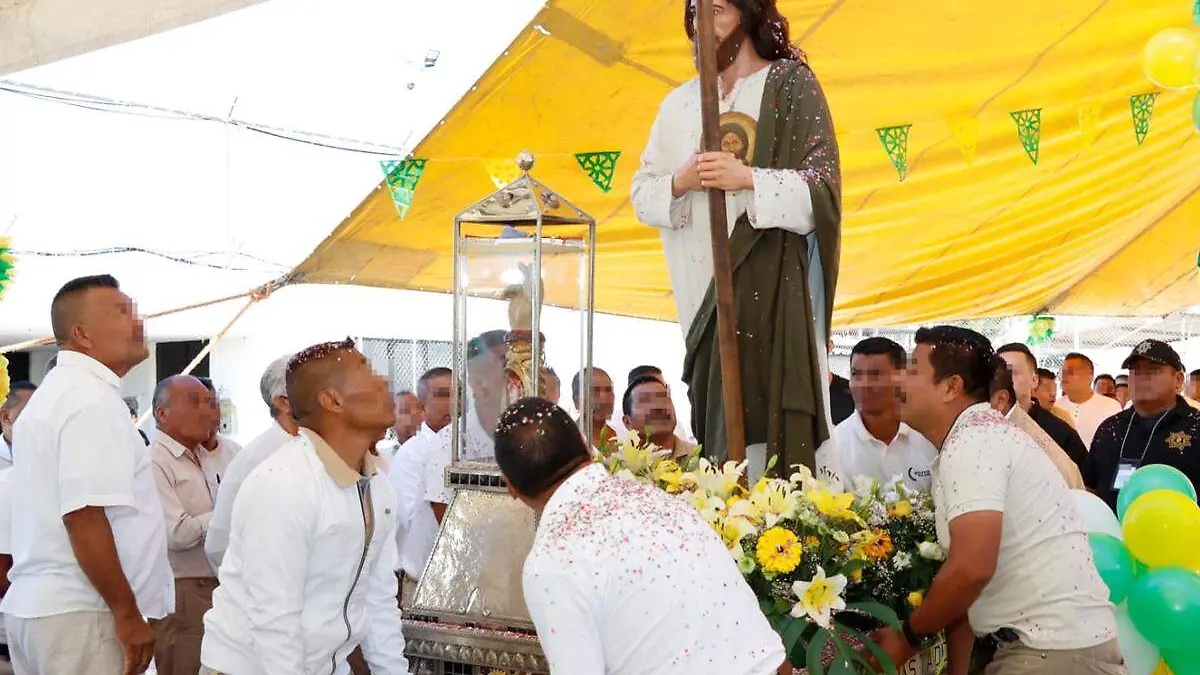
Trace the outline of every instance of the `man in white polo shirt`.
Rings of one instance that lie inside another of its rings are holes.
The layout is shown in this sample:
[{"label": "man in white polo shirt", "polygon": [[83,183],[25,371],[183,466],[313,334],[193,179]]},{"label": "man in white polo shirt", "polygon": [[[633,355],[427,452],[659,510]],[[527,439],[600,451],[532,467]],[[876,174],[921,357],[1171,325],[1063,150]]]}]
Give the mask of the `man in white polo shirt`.
[{"label": "man in white polo shirt", "polygon": [[14,499],[23,514],[12,521],[13,568],[10,574],[11,586],[2,603],[15,671],[48,675],[120,675],[145,671],[154,649],[154,633],[144,618],[160,619],[172,611],[173,592],[162,509],[155,486],[150,453],[132,423],[120,391],[120,378],[148,356],[142,325],[133,303],[110,275],[79,278],[64,285],[52,301],[51,314],[54,336],[60,348],[56,369],[50,371],[15,426],[20,456],[13,473]]},{"label": "man in white polo shirt", "polygon": [[1104,420],[1122,411],[1121,406],[1114,399],[1094,393],[1092,385],[1094,374],[1094,365],[1089,357],[1078,353],[1070,353],[1065,358],[1061,376],[1062,387],[1064,396],[1059,398],[1056,405],[1071,417],[1084,444],[1090,449],[1096,431]]},{"label": "man in white polo shirt", "polygon": [[924,642],[944,629],[950,632],[950,673],[965,673],[972,645],[966,626],[996,649],[988,675],[1127,675],[1116,639],[1116,620],[1107,590],[1093,563],[1086,533],[1070,492],[1052,462],[1031,437],[1010,423],[988,404],[990,384],[1001,362],[984,336],[964,328],[941,326],[919,330],[903,391],[905,418],[940,450],[933,466],[932,492],[938,540],[948,556],[921,605],[903,622],[901,632],[890,628],[875,633],[880,646],[898,663],[904,663]]},{"label": "man in white polo shirt", "polygon": [[899,380],[905,369],[907,356],[900,345],[885,337],[871,337],[861,341],[852,349],[850,387],[856,411],[835,428],[836,447],[845,481],[851,485],[856,477],[865,476],[884,484],[901,475],[909,488],[925,491],[929,489],[932,463],[937,451],[925,438],[902,421],[899,398]]}]

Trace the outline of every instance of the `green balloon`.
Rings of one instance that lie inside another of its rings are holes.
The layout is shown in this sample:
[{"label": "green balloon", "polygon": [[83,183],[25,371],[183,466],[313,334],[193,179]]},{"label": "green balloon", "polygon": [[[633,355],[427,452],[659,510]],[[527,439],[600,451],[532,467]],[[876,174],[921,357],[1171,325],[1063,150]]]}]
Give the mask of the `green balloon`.
[{"label": "green balloon", "polygon": [[1173,675],[1200,675],[1200,648],[1190,649],[1192,650],[1178,651],[1162,651],[1162,657],[1170,668]]},{"label": "green balloon", "polygon": [[1184,473],[1171,466],[1159,464],[1150,464],[1135,471],[1118,493],[1117,516],[1123,522],[1126,511],[1139,496],[1157,490],[1170,490],[1182,493],[1194,501],[1197,501],[1197,492],[1190,480]]},{"label": "green balloon", "polygon": [[1187,651],[1195,648],[1197,626],[1200,626],[1200,574],[1180,568],[1160,568],[1149,572],[1137,579],[1129,593],[1128,602],[1129,615],[1138,631],[1152,643],[1167,651]]},{"label": "green balloon", "polygon": [[1196,128],[1200,131],[1200,93],[1198,93],[1194,101],[1192,111],[1193,121]]},{"label": "green balloon", "polygon": [[1136,578],[1136,562],[1122,541],[1110,535],[1101,533],[1089,533],[1088,537],[1096,567],[1110,594],[1110,601],[1115,605],[1119,605],[1127,598]]}]

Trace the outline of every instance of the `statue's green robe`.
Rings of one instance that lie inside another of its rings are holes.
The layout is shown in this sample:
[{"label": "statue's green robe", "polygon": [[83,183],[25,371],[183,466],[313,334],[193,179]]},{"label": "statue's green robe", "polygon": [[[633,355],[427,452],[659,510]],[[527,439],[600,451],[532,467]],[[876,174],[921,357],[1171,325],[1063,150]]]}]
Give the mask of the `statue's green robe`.
[{"label": "statue's green robe", "polygon": [[[841,189],[839,156],[831,117],[822,89],[808,65],[795,61],[773,62],[767,78],[758,122],[753,166],[802,172],[810,190],[815,228],[808,236],[780,229],[755,229],[744,214],[737,220],[729,241],[734,289],[734,302],[747,445],[766,443],[769,456],[778,456],[780,468],[803,464],[816,472],[816,450],[831,434],[824,411],[829,384],[820,376],[819,350],[825,350],[838,274],[840,247]],[[716,333],[715,291],[711,284],[688,333],[683,378],[689,388],[694,432],[709,456],[723,462],[728,456],[723,405],[722,375]]]}]

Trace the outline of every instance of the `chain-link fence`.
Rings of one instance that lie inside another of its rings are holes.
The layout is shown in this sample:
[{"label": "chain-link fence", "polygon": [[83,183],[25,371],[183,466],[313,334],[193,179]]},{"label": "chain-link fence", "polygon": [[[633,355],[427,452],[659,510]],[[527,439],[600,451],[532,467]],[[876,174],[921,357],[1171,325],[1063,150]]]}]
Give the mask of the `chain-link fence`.
[{"label": "chain-link fence", "polygon": [[[1158,339],[1173,345],[1190,369],[1200,368],[1200,313],[1178,312],[1164,317],[1096,317],[1058,316],[1035,323],[1035,317],[1015,317],[939,322],[971,328],[986,336],[997,346],[1012,342],[1029,344],[1043,367],[1058,372],[1067,353],[1080,352],[1089,356],[1096,364],[1097,373],[1114,373],[1120,371],[1120,364],[1138,343],[1149,338]],[[834,354],[831,364],[834,371],[845,375],[849,368],[849,354],[854,345],[863,338],[874,336],[888,337],[911,351],[917,326],[834,332]]]},{"label": "chain-link fence", "polygon": [[444,341],[360,338],[358,346],[376,371],[387,378],[394,392],[415,391],[418,379],[428,370],[435,367],[452,367],[452,343]]}]

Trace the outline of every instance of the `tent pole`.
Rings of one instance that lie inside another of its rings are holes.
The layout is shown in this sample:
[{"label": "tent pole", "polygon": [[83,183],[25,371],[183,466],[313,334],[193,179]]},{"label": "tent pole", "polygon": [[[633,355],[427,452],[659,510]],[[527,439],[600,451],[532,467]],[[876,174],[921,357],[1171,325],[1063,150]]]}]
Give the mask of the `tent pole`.
[{"label": "tent pole", "polygon": [[[717,315],[717,337],[722,378],[726,437],[729,459],[738,463],[745,459],[744,413],[733,300],[733,289],[725,192],[711,187],[707,192],[712,237],[714,280]],[[720,152],[718,78],[714,17],[712,0],[697,0],[697,38],[698,42],[703,136],[704,152]]]}]

